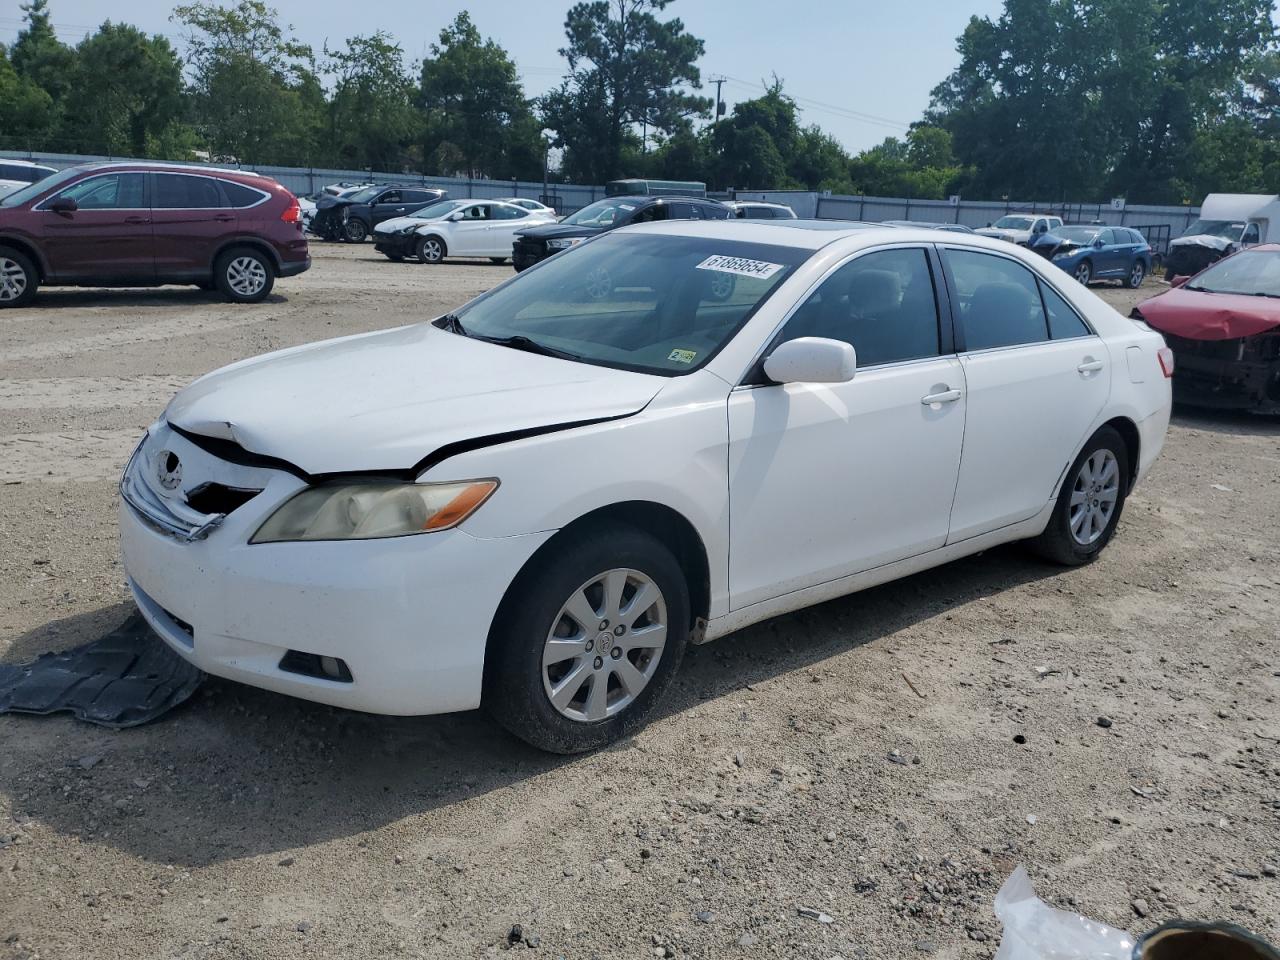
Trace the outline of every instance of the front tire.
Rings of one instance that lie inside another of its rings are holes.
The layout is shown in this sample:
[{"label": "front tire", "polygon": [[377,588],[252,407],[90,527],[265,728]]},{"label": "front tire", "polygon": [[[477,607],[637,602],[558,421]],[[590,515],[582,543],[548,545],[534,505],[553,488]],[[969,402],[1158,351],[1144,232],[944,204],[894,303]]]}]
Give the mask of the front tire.
[{"label": "front tire", "polygon": [[568,534],[553,546],[551,554],[528,567],[505,597],[489,639],[484,706],[512,734],[545,751],[564,754],[583,752],[611,743],[642,725],[665,693],[688,645],[691,620],[688,587],[680,565],[664,543],[631,526],[609,524]]},{"label": "front tire", "polygon": [[13,248],[0,246],[0,308],[22,307],[28,305],[35,296],[39,283],[39,274],[33,262],[23,253]]},{"label": "front tire", "polygon": [[427,236],[419,239],[416,250],[417,257],[424,264],[440,264],[447,254],[447,248],[443,240],[436,236]]},{"label": "front tire", "polygon": [[265,255],[252,248],[241,247],[233,249],[222,254],[215,265],[214,282],[227,300],[237,303],[252,303],[259,302],[269,295],[273,287],[275,276],[273,267]]},{"label": "front tire", "polygon": [[367,238],[369,234],[369,229],[367,224],[362,220],[358,218],[352,218],[347,221],[344,228],[344,238],[347,242],[360,244],[364,242]]},{"label": "front tire", "polygon": [[1111,540],[1119,521],[1129,488],[1130,472],[1127,447],[1119,433],[1110,427],[1102,427],[1088,442],[1067,473],[1050,521],[1044,532],[1032,542],[1033,549],[1046,559],[1068,566],[1078,566],[1092,562]]},{"label": "front tire", "polygon": [[1073,276],[1078,282],[1087,287],[1091,281],[1093,276],[1093,269],[1090,261],[1086,260],[1079,263],[1073,272]]}]

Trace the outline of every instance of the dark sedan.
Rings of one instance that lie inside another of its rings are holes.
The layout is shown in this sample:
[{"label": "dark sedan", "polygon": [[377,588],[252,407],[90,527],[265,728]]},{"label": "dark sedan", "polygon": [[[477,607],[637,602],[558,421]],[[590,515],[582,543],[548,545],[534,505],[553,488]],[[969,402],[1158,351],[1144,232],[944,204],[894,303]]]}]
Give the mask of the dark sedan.
[{"label": "dark sedan", "polygon": [[316,211],[311,221],[310,232],[324,239],[359,243],[364,241],[378,224],[390,219],[410,215],[447,197],[447,192],[441,189],[395,184],[382,184],[369,186],[344,196],[323,196],[316,202]]},{"label": "dark sedan", "polygon": [[730,209],[719,202],[690,198],[618,196],[596,201],[559,222],[531,227],[517,232],[512,254],[515,270],[520,271],[562,250],[575,246],[585,240],[617,227],[666,220],[725,220],[730,218]]},{"label": "dark sedan", "polygon": [[1175,400],[1199,406],[1249,410],[1261,413],[1280,413],[1280,244],[1268,244],[1241,252],[1215,263],[1188,281],[1175,280],[1176,287],[1139,305],[1133,315],[1164,334],[1177,359],[1173,385]]}]

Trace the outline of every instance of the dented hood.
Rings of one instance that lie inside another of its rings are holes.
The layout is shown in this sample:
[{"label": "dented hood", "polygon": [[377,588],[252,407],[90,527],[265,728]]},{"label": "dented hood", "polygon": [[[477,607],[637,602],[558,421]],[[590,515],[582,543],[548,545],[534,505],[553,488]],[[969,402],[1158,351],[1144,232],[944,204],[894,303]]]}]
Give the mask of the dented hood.
[{"label": "dented hood", "polygon": [[242,361],[202,377],[175,397],[164,414],[169,423],[188,432],[233,441],[250,452],[283,460],[310,474],[358,471],[407,471],[446,445],[633,414],[644,408],[666,382],[665,378],[547,357],[480,341],[421,324],[397,329],[321,342]]},{"label": "dented hood", "polygon": [[1280,326],[1280,299],[1231,294],[1212,293],[1176,288],[1140,304],[1138,309],[1147,324],[1162,332],[1187,339],[1202,340],[1224,340],[1252,336]]}]

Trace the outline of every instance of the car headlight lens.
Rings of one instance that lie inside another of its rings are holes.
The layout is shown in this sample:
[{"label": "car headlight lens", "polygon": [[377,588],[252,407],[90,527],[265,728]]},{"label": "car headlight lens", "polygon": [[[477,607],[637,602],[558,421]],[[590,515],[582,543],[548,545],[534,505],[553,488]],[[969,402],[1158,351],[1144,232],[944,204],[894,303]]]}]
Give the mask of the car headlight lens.
[{"label": "car headlight lens", "polygon": [[450,483],[363,482],[326,484],[304,490],[280,506],[255,533],[250,542],[257,543],[387,538],[447,530],[458,525],[478,509],[500,485],[496,479]]},{"label": "car headlight lens", "polygon": [[401,235],[406,236],[414,233],[418,228],[418,225],[408,225],[399,229],[398,233]]},{"label": "car headlight lens", "polygon": [[1068,259],[1076,255],[1076,251],[1057,252],[1053,256],[1053,260],[1061,260]]},{"label": "car headlight lens", "polygon": [[557,250],[567,249],[581,243],[585,238],[578,237],[570,238],[552,239],[547,241],[547,245],[548,249]]}]

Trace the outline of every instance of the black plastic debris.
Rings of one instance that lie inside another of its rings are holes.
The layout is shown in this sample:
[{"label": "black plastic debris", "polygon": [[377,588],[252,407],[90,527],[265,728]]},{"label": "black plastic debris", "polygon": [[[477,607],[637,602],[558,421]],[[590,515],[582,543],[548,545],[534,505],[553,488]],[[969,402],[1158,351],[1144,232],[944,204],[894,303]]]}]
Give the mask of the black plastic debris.
[{"label": "black plastic debris", "polygon": [[202,683],[205,674],[175,654],[156,636],[140,615],[135,613],[123,625],[100,639],[62,653],[45,654],[24,665],[0,665],[0,714],[12,712],[44,715],[68,711],[81,720],[116,729],[152,722],[188,699]]}]

